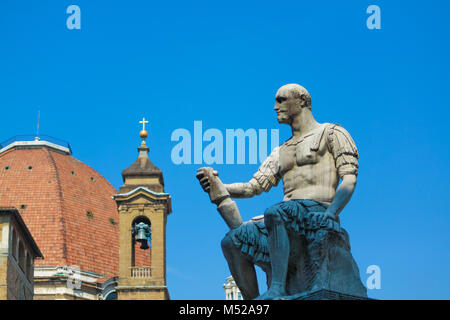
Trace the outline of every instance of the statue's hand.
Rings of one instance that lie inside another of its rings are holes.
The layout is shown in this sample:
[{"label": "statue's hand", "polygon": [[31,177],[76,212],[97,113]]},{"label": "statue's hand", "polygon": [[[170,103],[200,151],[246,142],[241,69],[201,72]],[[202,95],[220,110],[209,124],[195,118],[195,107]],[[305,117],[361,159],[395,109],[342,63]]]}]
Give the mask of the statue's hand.
[{"label": "statue's hand", "polygon": [[196,176],[200,183],[204,191],[208,193],[210,197],[211,202],[215,203],[217,205],[222,202],[226,198],[230,196],[230,195],[225,186],[218,177],[218,173],[213,168],[207,167],[202,168],[198,169]]},{"label": "statue's hand", "polygon": [[327,219],[331,219],[335,221],[337,220],[337,215],[328,210],[324,211],[326,212],[319,212],[315,213],[316,215],[316,220],[319,225],[325,224],[325,223]]},{"label": "statue's hand", "polygon": [[213,169],[214,168],[208,167],[203,167],[199,169],[198,168],[196,176],[200,183],[200,184],[205,192],[209,193],[210,189],[211,181],[211,177],[216,176],[218,176],[218,172]]}]

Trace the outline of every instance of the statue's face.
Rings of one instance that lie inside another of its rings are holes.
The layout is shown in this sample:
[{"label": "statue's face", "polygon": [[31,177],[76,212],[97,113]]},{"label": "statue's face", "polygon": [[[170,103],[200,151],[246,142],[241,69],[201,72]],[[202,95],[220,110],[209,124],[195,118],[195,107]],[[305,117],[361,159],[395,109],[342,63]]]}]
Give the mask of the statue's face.
[{"label": "statue's face", "polygon": [[298,98],[294,98],[290,92],[282,87],[276,94],[274,110],[277,112],[277,118],[279,123],[287,124],[291,124],[293,119],[297,115],[301,112],[301,102]]}]

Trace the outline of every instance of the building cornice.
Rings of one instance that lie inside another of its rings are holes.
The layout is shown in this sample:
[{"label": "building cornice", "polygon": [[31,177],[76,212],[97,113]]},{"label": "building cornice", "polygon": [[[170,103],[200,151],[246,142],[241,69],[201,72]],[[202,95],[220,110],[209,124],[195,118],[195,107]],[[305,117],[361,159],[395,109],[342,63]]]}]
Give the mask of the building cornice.
[{"label": "building cornice", "polygon": [[27,148],[46,147],[59,151],[60,151],[66,154],[71,155],[72,154],[70,149],[44,140],[36,140],[34,141],[15,141],[1,149],[0,150],[0,154],[1,154],[11,149],[16,148]]},{"label": "building cornice", "polygon": [[126,193],[123,193],[115,195],[112,196],[113,199],[127,198],[139,192],[140,191],[144,191],[158,197],[164,196],[163,197],[169,196],[170,198],[170,194],[166,193],[160,193],[156,192],[144,187],[140,186]]}]

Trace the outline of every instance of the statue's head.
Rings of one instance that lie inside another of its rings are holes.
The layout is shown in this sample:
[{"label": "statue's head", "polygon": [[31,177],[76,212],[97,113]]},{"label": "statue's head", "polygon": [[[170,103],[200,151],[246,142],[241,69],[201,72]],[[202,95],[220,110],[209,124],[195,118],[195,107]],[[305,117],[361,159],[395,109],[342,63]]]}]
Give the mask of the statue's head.
[{"label": "statue's head", "polygon": [[306,110],[310,111],[311,107],[311,99],[310,95],[307,90],[303,87],[297,84],[288,84],[281,87],[277,92],[275,100],[276,100],[274,109],[277,113],[278,123],[291,124],[293,119],[303,111]]}]

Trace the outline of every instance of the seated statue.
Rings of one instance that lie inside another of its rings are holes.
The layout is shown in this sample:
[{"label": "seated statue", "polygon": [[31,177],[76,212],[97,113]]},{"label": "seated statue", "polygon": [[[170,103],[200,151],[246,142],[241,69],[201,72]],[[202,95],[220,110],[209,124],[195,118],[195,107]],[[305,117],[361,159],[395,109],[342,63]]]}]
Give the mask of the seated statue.
[{"label": "seated statue", "polygon": [[[232,275],[244,299],[294,299],[306,293],[324,289],[354,296],[367,297],[366,289],[361,282],[358,268],[351,254],[348,234],[340,225],[339,214],[350,199],[355,189],[358,171],[358,152],[354,142],[349,133],[340,125],[316,122],[311,111],[311,97],[305,88],[296,84],[289,84],[280,88],[276,95],[275,109],[279,123],[288,124],[292,131],[292,137],[283,144],[272,151],[248,183],[222,184],[217,172],[211,168],[200,168],[196,174],[204,191],[209,193],[210,200],[217,205],[218,210],[230,229],[222,241],[222,249]],[[270,190],[273,186],[277,186],[280,180],[283,180],[284,200],[268,208],[262,216],[258,216],[244,223],[235,202],[230,198],[249,198]],[[254,265],[260,266],[267,276],[268,291],[260,295]]]}]

